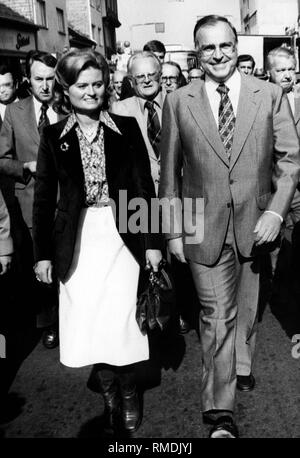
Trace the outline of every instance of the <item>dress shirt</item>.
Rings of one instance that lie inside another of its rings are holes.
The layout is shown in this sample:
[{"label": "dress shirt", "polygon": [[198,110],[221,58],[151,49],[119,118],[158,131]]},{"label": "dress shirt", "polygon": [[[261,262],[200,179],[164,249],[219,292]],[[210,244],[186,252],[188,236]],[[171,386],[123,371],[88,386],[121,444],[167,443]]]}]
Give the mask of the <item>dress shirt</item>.
[{"label": "dress shirt", "polygon": [[0,103],[0,117],[2,120],[3,121],[4,119],[6,107],[6,105],[2,103]]},{"label": "dress shirt", "polygon": [[[159,120],[161,125],[162,119],[162,118],[163,96],[161,90],[152,101],[154,103],[154,107],[158,115]],[[146,123],[147,123],[148,115],[148,110],[145,106],[147,99],[144,99],[140,97],[138,97],[138,102],[140,107],[141,113],[142,113]]]},{"label": "dress shirt", "polygon": [[[58,117],[57,113],[53,110],[52,105],[47,102],[49,106],[48,110],[47,111],[47,116],[50,122],[50,124],[53,124],[57,122],[58,121]],[[39,101],[33,96],[34,107],[36,120],[38,125],[41,113],[41,109],[42,103]]]},{"label": "dress shirt", "polygon": [[[220,83],[213,80],[207,75],[205,75],[205,87],[213,115],[215,120],[218,128],[219,118],[219,107],[221,98],[221,94],[217,90]],[[228,95],[230,99],[233,109],[235,116],[237,116],[237,111],[240,92],[241,86],[241,76],[238,70],[235,70],[231,77],[224,83],[229,89]],[[265,213],[271,213],[279,217],[281,222],[284,222],[282,216],[277,213],[273,211],[266,210]]]},{"label": "dress shirt", "polygon": [[290,105],[293,115],[294,117],[295,113],[295,101],[294,92],[292,89],[291,91],[287,93],[287,95]]}]

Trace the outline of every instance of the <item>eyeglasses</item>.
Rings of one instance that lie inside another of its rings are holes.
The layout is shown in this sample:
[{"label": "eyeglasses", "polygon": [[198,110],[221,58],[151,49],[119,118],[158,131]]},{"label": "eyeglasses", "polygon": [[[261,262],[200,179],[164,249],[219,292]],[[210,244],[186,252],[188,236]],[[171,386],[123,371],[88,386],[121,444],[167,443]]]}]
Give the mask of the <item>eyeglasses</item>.
[{"label": "eyeglasses", "polygon": [[178,79],[176,76],[162,76],[161,79],[163,83],[167,83],[169,81],[171,83],[177,83]]},{"label": "eyeglasses", "polygon": [[[225,43],[221,43],[218,47],[221,52],[225,55],[229,55],[232,54],[235,49],[235,43],[229,42],[223,42]],[[211,57],[216,51],[217,47],[214,45],[207,45],[200,48],[200,53],[205,57]]]},{"label": "eyeglasses", "polygon": [[157,70],[156,72],[145,74],[140,74],[133,76],[137,83],[141,84],[145,82],[147,80],[152,80],[150,81],[156,80],[159,76],[160,73]]}]

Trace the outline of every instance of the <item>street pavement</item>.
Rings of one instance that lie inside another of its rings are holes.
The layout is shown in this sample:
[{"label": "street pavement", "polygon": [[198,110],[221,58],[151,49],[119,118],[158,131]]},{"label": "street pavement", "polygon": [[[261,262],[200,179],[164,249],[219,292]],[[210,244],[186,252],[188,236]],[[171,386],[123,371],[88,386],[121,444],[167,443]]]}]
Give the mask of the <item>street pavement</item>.
[{"label": "street pavement", "polygon": [[[46,350],[40,341],[24,362],[19,371],[10,390],[11,418],[7,417],[0,426],[2,438],[102,438],[109,437],[103,429],[102,419],[103,403],[100,395],[86,389],[86,382],[91,368],[70,369],[59,363],[59,349]],[[256,387],[253,392],[237,394],[236,407],[236,417],[241,436],[245,438],[300,438],[300,359],[292,357],[292,333],[300,335],[300,323],[298,309],[286,303],[283,308],[271,310],[269,304],[265,309],[258,329],[257,353],[254,369],[256,380]],[[200,411],[200,391],[201,349],[197,333],[193,330],[184,336],[175,335],[164,337],[160,342],[160,350],[154,348],[156,355],[151,366],[148,362],[139,366],[138,374],[140,382],[144,387],[144,415],[142,425],[134,437],[139,438],[200,438],[207,437],[208,430],[202,423]]]}]

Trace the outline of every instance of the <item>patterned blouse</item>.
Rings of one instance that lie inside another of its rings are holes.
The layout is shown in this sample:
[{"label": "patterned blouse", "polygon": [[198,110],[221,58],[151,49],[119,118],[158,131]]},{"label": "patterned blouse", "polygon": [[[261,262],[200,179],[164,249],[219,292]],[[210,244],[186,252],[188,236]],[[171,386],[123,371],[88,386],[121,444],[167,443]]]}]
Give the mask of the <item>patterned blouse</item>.
[{"label": "patterned blouse", "polygon": [[109,203],[109,194],[108,185],[106,177],[104,146],[104,131],[103,124],[121,135],[121,133],[109,115],[106,111],[101,111],[97,132],[91,141],[87,139],[82,130],[74,113],[72,113],[69,117],[65,127],[60,137],[61,138],[69,132],[74,125],[75,125],[80,148],[81,158],[84,173],[85,197],[85,202],[87,206],[96,206],[100,203]]}]

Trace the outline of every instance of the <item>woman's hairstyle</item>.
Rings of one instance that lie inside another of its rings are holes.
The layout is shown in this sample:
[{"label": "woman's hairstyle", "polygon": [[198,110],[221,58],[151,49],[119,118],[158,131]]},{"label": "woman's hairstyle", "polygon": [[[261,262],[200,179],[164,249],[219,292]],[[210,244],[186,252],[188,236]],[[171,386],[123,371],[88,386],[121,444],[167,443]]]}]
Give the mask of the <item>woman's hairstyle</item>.
[{"label": "woman's hairstyle", "polygon": [[[55,75],[54,96],[55,100],[53,106],[56,111],[65,114],[69,114],[72,110],[69,98],[64,91],[68,90],[71,85],[75,84],[78,79],[81,72],[91,67],[102,71],[104,84],[106,92],[109,86],[110,79],[109,72],[109,67],[104,57],[99,53],[88,48],[86,49],[73,49],[64,54],[60,59],[56,67]],[[108,108],[108,94],[106,94],[104,101],[103,108]]]}]

